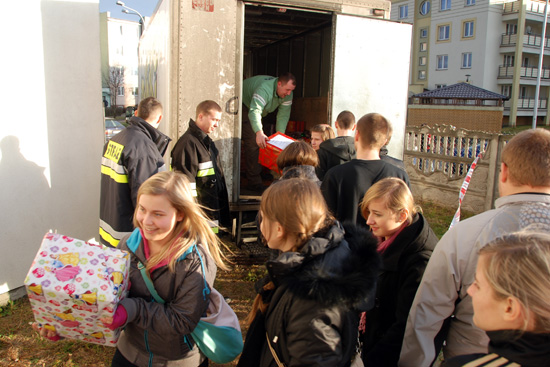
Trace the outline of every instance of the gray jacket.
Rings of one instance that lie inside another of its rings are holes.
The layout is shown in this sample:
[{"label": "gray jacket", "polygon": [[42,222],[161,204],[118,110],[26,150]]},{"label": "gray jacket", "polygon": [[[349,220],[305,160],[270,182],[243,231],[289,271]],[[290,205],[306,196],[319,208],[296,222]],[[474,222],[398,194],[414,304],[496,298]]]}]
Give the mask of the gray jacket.
[{"label": "gray jacket", "polygon": [[454,314],[451,320],[444,350],[445,359],[458,355],[478,353],[487,353],[488,338],[485,332],[473,325],[473,309],[471,299],[467,294],[467,289],[474,281],[479,249],[492,240],[505,234],[517,231],[534,223],[543,223],[550,224],[550,195],[540,194],[517,194],[498,198],[495,203],[496,208],[459,222],[444,235],[435,248],[427,267],[410,311],[400,357],[399,366],[422,367],[430,366],[436,356],[434,341],[445,320]]},{"label": "gray jacket", "polygon": [[[142,240],[139,246],[131,258],[130,277],[131,285],[128,297],[121,301],[128,314],[127,324],[117,343],[117,347],[127,360],[137,365],[147,365],[151,354],[153,355],[153,366],[169,366],[188,365],[184,361],[198,358],[198,349],[189,335],[195,327],[208,306],[208,296],[203,297],[204,281],[203,272],[198,254],[194,251],[185,258],[177,262],[174,274],[166,265],[152,270],[151,277],[156,290],[160,296],[167,303],[161,304],[154,301],[137,266],[138,260],[146,264]],[[217,268],[214,261],[200,245],[196,247],[203,259],[208,287],[211,288],[215,278]],[[127,242],[130,236],[126,236],[120,242],[118,248],[124,250],[129,251]],[[182,363],[174,362],[168,363],[168,361],[179,361]]]}]

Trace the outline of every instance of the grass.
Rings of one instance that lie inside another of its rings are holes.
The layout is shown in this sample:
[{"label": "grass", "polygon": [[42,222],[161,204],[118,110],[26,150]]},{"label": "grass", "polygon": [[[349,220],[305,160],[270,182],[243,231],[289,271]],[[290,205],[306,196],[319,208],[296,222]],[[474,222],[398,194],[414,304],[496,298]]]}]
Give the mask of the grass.
[{"label": "grass", "polygon": [[[53,342],[42,339],[28,324],[34,320],[28,299],[25,297],[11,302],[0,308],[0,367],[25,367],[30,366],[51,367],[109,367],[115,348],[68,340]],[[244,337],[247,328],[243,321],[248,314],[255,296],[253,284],[265,274],[265,268],[263,262],[248,257],[232,244],[228,245],[235,254],[229,257],[234,263],[230,271],[218,271],[215,287],[226,297],[230,300],[230,304],[240,320]],[[438,237],[442,236],[448,228],[456,209],[447,208],[432,202],[421,202],[423,212]],[[462,212],[462,219],[473,214]],[[237,366],[235,362],[221,366]],[[211,366],[220,366],[212,363]]]}]

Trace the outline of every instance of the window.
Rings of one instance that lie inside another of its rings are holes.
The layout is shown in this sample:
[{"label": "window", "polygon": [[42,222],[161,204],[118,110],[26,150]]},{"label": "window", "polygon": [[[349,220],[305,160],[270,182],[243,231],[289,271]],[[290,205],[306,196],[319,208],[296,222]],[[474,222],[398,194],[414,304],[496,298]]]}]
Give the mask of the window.
[{"label": "window", "polygon": [[419,11],[421,15],[427,15],[430,11],[430,1],[429,1],[426,0],[421,3]]},{"label": "window", "polygon": [[420,42],[420,51],[426,51],[427,49],[427,44],[426,42],[422,42],[421,44]]},{"label": "window", "polygon": [[117,95],[120,96],[124,96],[124,87],[118,87],[117,90]]},{"label": "window", "polygon": [[132,87],[132,94],[133,96],[137,96],[138,94],[138,87],[134,87],[133,89]]},{"label": "window", "polygon": [[463,24],[463,37],[466,38],[470,38],[474,36],[474,21],[465,21]]},{"label": "window", "polygon": [[436,89],[440,89],[445,87],[448,85],[444,84],[436,84],[435,87]]},{"label": "window", "polygon": [[501,88],[501,94],[507,96],[507,97],[511,97],[511,85],[503,85]]},{"label": "window", "polygon": [[515,62],[515,56],[513,55],[504,55],[504,59],[503,66],[514,66]]},{"label": "window", "polygon": [[523,85],[520,89],[520,98],[522,99],[526,99],[528,95],[527,92],[527,88],[524,86]]},{"label": "window", "polygon": [[446,10],[450,10],[451,8],[451,0],[441,0],[440,10],[442,11]]},{"label": "window", "polygon": [[523,67],[529,67],[529,59],[530,58],[526,57],[523,59],[522,66]]},{"label": "window", "polygon": [[470,6],[475,5],[475,0],[466,0],[466,6]]},{"label": "window", "polygon": [[399,19],[403,19],[408,17],[408,5],[401,5],[403,6],[399,6]]},{"label": "window", "polygon": [[419,58],[419,65],[424,66],[422,65],[426,65],[427,59],[427,57],[425,56],[423,56]]},{"label": "window", "polygon": [[462,53],[462,68],[471,68],[472,66],[472,53],[470,52],[466,53]]},{"label": "window", "polygon": [[437,58],[437,70],[444,70],[448,69],[448,55],[438,55]]},{"label": "window", "polygon": [[517,24],[506,23],[506,34],[508,35],[517,34]]},{"label": "window", "polygon": [[426,79],[426,72],[425,70],[421,70],[420,72],[419,70],[418,79],[424,80],[422,79]]},{"label": "window", "polygon": [[438,41],[442,41],[449,40],[450,34],[450,25],[440,25],[442,26],[438,26]]},{"label": "window", "polygon": [[428,28],[424,28],[420,29],[420,38],[427,38],[428,36]]}]

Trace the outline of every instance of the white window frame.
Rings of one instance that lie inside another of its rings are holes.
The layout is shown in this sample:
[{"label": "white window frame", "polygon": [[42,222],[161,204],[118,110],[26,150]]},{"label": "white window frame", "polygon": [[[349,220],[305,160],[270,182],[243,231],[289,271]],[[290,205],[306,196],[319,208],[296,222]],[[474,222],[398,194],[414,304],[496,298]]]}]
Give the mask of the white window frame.
[{"label": "white window frame", "polygon": [[420,45],[420,51],[427,51],[427,42],[421,42]]},{"label": "white window frame", "polygon": [[475,27],[475,22],[472,20],[467,21],[463,22],[463,38],[470,38],[474,37]]},{"label": "white window frame", "polygon": [[465,5],[466,6],[471,6],[476,4],[476,0],[466,0]]},{"label": "white window frame", "polygon": [[117,96],[124,96],[124,87],[122,86],[123,87],[118,87],[117,90]]},{"label": "white window frame", "polygon": [[462,53],[462,69],[471,69],[472,65],[472,52],[465,52],[467,53]]},{"label": "white window frame", "polygon": [[507,97],[511,97],[512,87],[511,85],[502,85],[501,88],[501,94],[507,96]]},{"label": "white window frame", "polygon": [[506,35],[510,35],[517,34],[517,24],[510,23],[506,23]]},{"label": "white window frame", "polygon": [[446,41],[450,40],[450,24],[446,24],[444,25],[439,25],[438,28],[438,41]]},{"label": "white window frame", "polygon": [[399,18],[397,19],[404,19],[408,18],[408,4],[404,5],[399,6]]},{"label": "white window frame", "polygon": [[424,70],[420,70],[418,75],[418,79],[421,80],[425,80],[426,78],[426,71]]},{"label": "white window frame", "polygon": [[447,84],[436,84],[435,87],[435,89],[439,89],[443,88],[447,86]]},{"label": "white window frame", "polygon": [[448,55],[437,55],[436,71],[437,70],[448,70]]},{"label": "white window frame", "polygon": [[420,15],[426,15],[430,12],[431,8],[431,3],[429,0],[425,0],[420,4],[419,11]]},{"label": "white window frame", "polygon": [[427,57],[425,56],[420,56],[419,59],[419,65],[422,66],[426,65],[427,63]]},{"label": "white window frame", "polygon": [[440,0],[440,10],[442,11],[451,10],[451,0]]}]

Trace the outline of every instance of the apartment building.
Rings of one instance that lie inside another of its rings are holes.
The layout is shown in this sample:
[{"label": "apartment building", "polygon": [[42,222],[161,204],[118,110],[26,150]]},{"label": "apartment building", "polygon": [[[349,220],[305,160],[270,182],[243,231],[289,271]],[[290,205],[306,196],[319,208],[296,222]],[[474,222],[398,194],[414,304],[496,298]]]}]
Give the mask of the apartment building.
[{"label": "apartment building", "polygon": [[138,45],[141,34],[141,26],[139,22],[112,18],[109,12],[100,13],[100,36],[101,58],[102,84],[102,95],[110,107],[113,104],[120,106],[132,106],[139,103],[138,78]]},{"label": "apartment building", "polygon": [[[533,116],[541,39],[543,28],[545,2],[529,0],[510,1],[480,0],[396,0],[392,2],[391,20],[413,23],[413,28],[410,79],[410,95],[461,82],[467,82],[490,91],[508,96],[510,100],[505,102],[503,123],[509,125],[530,124]],[[543,121],[548,125],[549,119],[547,106],[550,95],[550,60],[543,60],[541,85],[538,106],[539,124]],[[545,41],[545,55],[550,55],[549,29]]]}]

